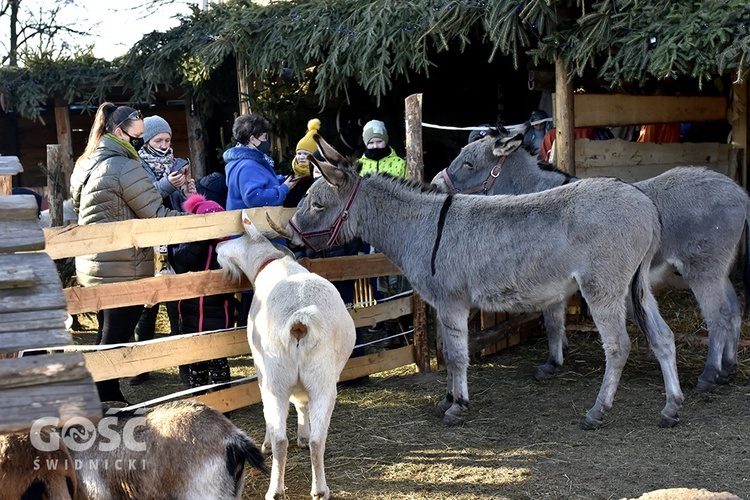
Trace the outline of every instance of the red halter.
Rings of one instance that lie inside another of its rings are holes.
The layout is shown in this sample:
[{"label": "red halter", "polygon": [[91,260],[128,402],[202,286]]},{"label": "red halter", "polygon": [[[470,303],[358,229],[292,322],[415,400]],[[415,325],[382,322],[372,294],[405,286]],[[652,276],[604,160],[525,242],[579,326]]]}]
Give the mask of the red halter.
[{"label": "red halter", "polygon": [[339,245],[338,236],[344,221],[348,218],[350,209],[360,189],[362,178],[358,177],[357,183],[348,198],[344,208],[332,225],[323,230],[313,231],[301,231],[292,220],[288,221],[290,226],[300,237],[306,246],[315,252],[319,251],[308,239],[308,237],[320,236],[330,234],[329,240],[326,244],[326,248],[333,246]]}]

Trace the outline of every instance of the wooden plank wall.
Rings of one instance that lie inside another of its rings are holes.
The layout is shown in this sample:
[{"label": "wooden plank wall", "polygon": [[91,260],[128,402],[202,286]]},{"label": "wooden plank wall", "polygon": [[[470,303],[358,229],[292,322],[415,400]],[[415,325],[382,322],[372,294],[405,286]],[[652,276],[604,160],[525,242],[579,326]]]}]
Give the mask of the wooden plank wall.
[{"label": "wooden plank wall", "polygon": [[44,235],[38,221],[36,201],[32,195],[0,196],[0,226],[4,235],[0,242],[0,364],[0,399],[2,406],[0,413],[0,433],[27,431],[36,419],[44,417],[58,417],[62,426],[73,417],[85,417],[95,421],[101,418],[101,408],[92,377],[86,369],[83,356],[79,353],[15,357],[16,351],[33,348],[67,345],[73,340],[65,326],[67,303],[54,262],[43,252],[32,252],[44,248]]}]

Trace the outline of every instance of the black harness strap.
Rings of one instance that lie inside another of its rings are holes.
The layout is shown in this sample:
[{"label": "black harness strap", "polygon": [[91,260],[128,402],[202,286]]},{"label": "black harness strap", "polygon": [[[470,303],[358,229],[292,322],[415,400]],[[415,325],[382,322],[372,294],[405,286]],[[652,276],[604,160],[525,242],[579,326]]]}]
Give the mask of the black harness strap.
[{"label": "black harness strap", "polygon": [[439,248],[440,243],[442,236],[443,229],[448,210],[452,202],[453,197],[452,195],[448,195],[441,209],[438,224],[436,239],[433,248],[431,260],[431,272],[433,277],[436,271],[435,266],[436,255]]}]

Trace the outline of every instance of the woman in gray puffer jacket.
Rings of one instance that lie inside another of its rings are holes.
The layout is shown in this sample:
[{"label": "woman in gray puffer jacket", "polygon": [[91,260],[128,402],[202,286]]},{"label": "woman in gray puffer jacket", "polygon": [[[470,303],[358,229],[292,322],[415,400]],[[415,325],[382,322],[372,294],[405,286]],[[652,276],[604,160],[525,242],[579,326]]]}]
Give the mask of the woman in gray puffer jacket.
[{"label": "woman in gray puffer jacket", "polygon": [[[140,112],[130,107],[106,102],[99,107],[89,137],[86,149],[77,161],[71,177],[71,195],[74,209],[78,216],[78,224],[82,225],[159,217],[182,215],[182,212],[166,209],[162,203],[162,198],[143,169],[136,151],[142,146],[144,126]],[[134,280],[154,276],[153,249],[149,248],[133,248],[76,257],[76,270],[78,283],[84,286]],[[129,342],[144,306],[139,305],[103,310],[97,313],[99,324],[96,344],[109,344]],[[97,383],[101,401],[124,401],[117,379]]]}]

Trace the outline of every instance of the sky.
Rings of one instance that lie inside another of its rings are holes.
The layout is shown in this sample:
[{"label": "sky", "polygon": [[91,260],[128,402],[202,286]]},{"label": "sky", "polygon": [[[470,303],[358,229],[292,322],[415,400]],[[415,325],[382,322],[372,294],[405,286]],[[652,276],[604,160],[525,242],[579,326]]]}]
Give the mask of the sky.
[{"label": "sky", "polygon": [[[77,0],[68,2],[61,12],[61,21],[70,22],[81,29],[89,31],[92,37],[78,37],[71,42],[79,46],[94,45],[94,56],[110,60],[127,52],[145,34],[154,31],[166,31],[179,25],[179,21],[173,17],[177,14],[190,14],[190,3],[202,5],[204,0],[195,0],[191,2],[183,0],[176,0],[161,2],[157,0],[120,0],[113,2],[102,0]],[[54,4],[56,0],[21,0],[22,7]],[[152,5],[147,9],[143,8],[144,5]]]}]

